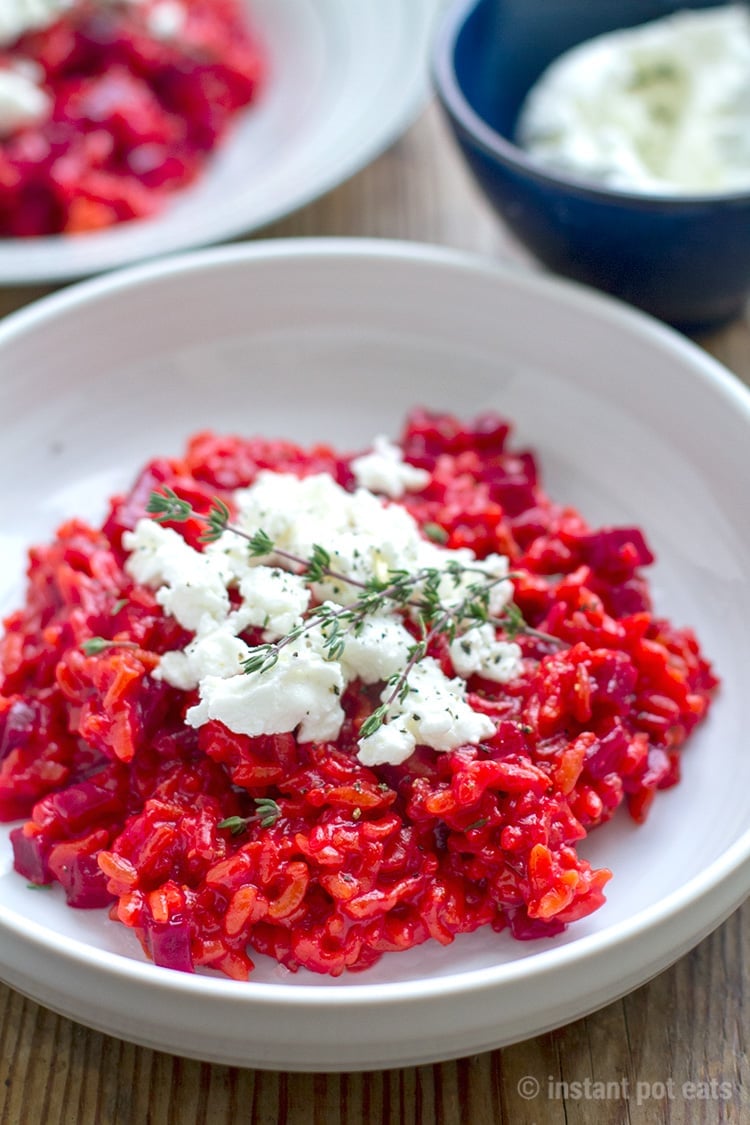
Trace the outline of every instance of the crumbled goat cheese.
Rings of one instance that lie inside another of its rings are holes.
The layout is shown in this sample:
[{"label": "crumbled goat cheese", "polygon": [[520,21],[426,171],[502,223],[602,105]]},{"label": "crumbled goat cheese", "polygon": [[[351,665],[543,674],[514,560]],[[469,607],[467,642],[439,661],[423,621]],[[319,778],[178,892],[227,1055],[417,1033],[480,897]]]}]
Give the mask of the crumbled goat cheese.
[{"label": "crumbled goat cheese", "polygon": [[18,66],[0,68],[0,139],[9,136],[18,129],[41,121],[48,117],[52,106],[51,99],[40,86],[32,69]]},{"label": "crumbled goat cheese", "polygon": [[210,675],[227,678],[240,673],[243,661],[252,655],[250,647],[233,633],[229,617],[225,623],[217,624],[209,619],[204,619],[204,631],[198,632],[184,650],[175,650],[164,654],[154,674],[156,678],[160,678],[172,685],[186,691],[196,689],[204,678]]},{"label": "crumbled goat cheese", "polygon": [[478,674],[494,682],[507,683],[518,675],[522,651],[516,643],[497,640],[494,627],[486,623],[469,630],[453,640],[449,647],[451,661],[456,672],[465,679],[474,674]]},{"label": "crumbled goat cheese", "polygon": [[126,562],[126,572],[139,583],[157,588],[157,602],[186,629],[198,630],[205,616],[219,623],[227,617],[230,605],[226,582],[228,571],[220,555],[211,555],[194,550],[177,532],[148,519],[141,519],[133,532],[123,534],[123,545],[130,554]]},{"label": "crumbled goat cheese", "polygon": [[[422,565],[420,552],[431,545],[424,541],[416,524],[406,511],[396,506],[385,507],[380,499],[362,488],[352,494],[343,489],[327,474],[312,475],[301,480],[291,475],[263,471],[251,488],[236,492],[234,499],[238,512],[235,522],[238,527],[251,534],[262,528],[277,546],[301,558],[308,558],[316,544],[323,544],[330,554],[332,568],[356,581],[365,582],[374,575],[384,575],[401,565],[410,570]],[[317,600],[329,599],[340,604],[351,604],[357,600],[360,591],[331,577],[313,585],[313,592]],[[210,546],[211,553],[225,554],[231,566],[245,568],[247,551],[241,540],[230,531]],[[260,561],[270,564],[276,560],[272,557]]]},{"label": "crumbled goat cheese", "polygon": [[71,0],[3,0],[0,4],[0,47],[10,45],[27,32],[48,26],[57,20],[71,4]]},{"label": "crumbled goat cheese", "polygon": [[424,488],[430,480],[430,474],[424,470],[404,462],[401,448],[391,443],[384,435],[379,435],[373,441],[373,451],[352,460],[351,467],[358,485],[372,492],[386,495],[393,499],[400,499],[406,491],[418,491]]},{"label": "crumbled goat cheese", "polygon": [[[437,750],[448,751],[467,743],[474,744],[492,736],[496,727],[489,717],[475,712],[465,701],[465,683],[457,678],[447,679],[436,660],[427,656],[411,670],[407,678],[408,692],[404,700],[395,702],[389,707],[386,722],[373,734],[360,741],[359,759],[366,765],[399,764],[409,757],[417,745],[427,745]],[[391,690],[387,685],[381,696],[382,703],[387,701]]]},{"label": "crumbled goat cheese", "polygon": [[[477,585],[486,586],[489,580],[492,584],[489,589],[488,610],[491,616],[499,616],[511,598],[513,593],[511,584],[507,581],[508,561],[506,557],[495,554],[488,555],[484,560],[476,559],[470,550],[464,549],[452,551],[437,547],[434,555],[435,561],[424,565],[445,567],[449,561],[455,561],[465,568],[458,579],[449,572],[441,582],[438,591],[442,604],[447,607],[457,607],[471,592],[471,587]],[[428,557],[428,553],[424,551],[423,556]]]},{"label": "crumbled goat cheese", "polygon": [[586,176],[614,188],[652,192],[696,194],[741,190],[750,187],[750,13],[745,5],[736,4],[695,11],[681,11],[636,27],[602,35],[574,47],[552,63],[533,88],[521,110],[517,132],[520,144],[542,162],[569,174]]},{"label": "crumbled goat cheese", "polygon": [[415,642],[414,638],[394,615],[378,614],[366,619],[358,630],[346,637],[341,663],[347,681],[358,679],[367,685],[387,680],[405,666]]},{"label": "crumbled goat cheese", "polygon": [[201,702],[187,711],[186,720],[192,726],[199,727],[211,719],[217,719],[234,732],[253,736],[289,732],[297,729],[300,742],[336,739],[345,717],[339,702],[344,686],[340,665],[327,660],[304,643],[283,648],[275,665],[267,671],[235,675],[225,678],[210,674],[201,680]]},{"label": "crumbled goat cheese", "polygon": [[[389,613],[385,606],[341,634],[342,648],[333,659],[326,646],[331,624],[305,616],[312,596],[332,614],[358,601],[362,584],[398,570],[416,574],[426,568],[443,571],[439,594],[446,605],[456,606],[489,581],[490,614],[499,614],[512,594],[506,557],[494,555],[479,561],[469,549],[448,550],[425,539],[409,513],[361,488],[350,494],[324,473],[300,479],[290,474],[261,472],[252,487],[238,491],[233,498],[237,513],[231,524],[249,535],[264,530],[277,548],[305,561],[318,543],[330,553],[331,567],[344,577],[327,576],[311,586],[291,569],[296,565],[277,553],[263,558],[251,557],[246,540],[229,529],[199,552],[188,545],[177,532],[145,518],[122,540],[129,553],[125,569],[137,581],[155,588],[159,604],[195,635],[185,649],[163,655],[155,675],[183,690],[198,689],[200,702],[187,712],[187,721],[195,727],[215,718],[235,732],[251,735],[296,731],[300,741],[336,739],[345,718],[339,699],[349,682],[385,683],[380,699],[387,704],[394,687],[387,682],[407,668],[415,640],[398,611]],[[521,664],[518,646],[496,641],[494,628],[488,622],[459,637],[456,643],[469,638],[452,659],[459,676],[450,679],[433,658],[424,658],[409,671],[406,699],[391,703],[381,729],[360,742],[359,758],[366,764],[401,763],[421,744],[442,751],[491,737],[495,724],[467,704],[465,677],[476,672],[494,679],[511,679]],[[263,628],[265,642],[280,640],[301,626],[304,632],[279,648],[277,663],[263,671],[244,673],[241,666],[255,651],[238,635],[249,627]]]},{"label": "crumbled goat cheese", "polygon": [[239,580],[239,591],[242,599],[241,608],[236,615],[238,632],[250,625],[264,628],[264,641],[275,641],[290,632],[301,623],[310,602],[311,594],[309,588],[301,577],[280,569],[260,565],[249,569]]},{"label": "crumbled goat cheese", "polygon": [[148,11],[146,19],[149,33],[156,39],[167,40],[172,39],[179,35],[186,23],[187,15],[185,7],[176,0],[160,0]]}]

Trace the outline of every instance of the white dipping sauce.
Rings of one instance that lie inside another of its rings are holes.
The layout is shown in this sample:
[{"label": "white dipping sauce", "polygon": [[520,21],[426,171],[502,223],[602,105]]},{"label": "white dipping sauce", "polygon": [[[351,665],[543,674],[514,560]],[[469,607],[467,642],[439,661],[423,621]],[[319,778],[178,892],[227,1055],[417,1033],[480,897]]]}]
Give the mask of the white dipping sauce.
[{"label": "white dipping sauce", "polygon": [[610,188],[669,194],[705,194],[750,189],[750,12],[742,5],[731,5],[719,8],[680,12],[636,28],[603,35],[577,46],[556,60],[539,79],[522,107],[517,130],[518,144],[552,169],[596,181]]}]

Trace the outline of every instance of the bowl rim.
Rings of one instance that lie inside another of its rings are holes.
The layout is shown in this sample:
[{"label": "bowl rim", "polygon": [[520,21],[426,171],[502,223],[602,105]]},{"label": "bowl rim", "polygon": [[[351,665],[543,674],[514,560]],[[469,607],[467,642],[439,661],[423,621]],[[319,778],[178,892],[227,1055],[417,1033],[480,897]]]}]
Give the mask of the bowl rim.
[{"label": "bowl rim", "polygon": [[[544,977],[625,948],[638,938],[674,929],[702,903],[715,902],[710,921],[686,948],[695,944],[734,910],[750,891],[750,827],[716,859],[660,901],[599,932],[582,936],[567,944],[543,949],[528,957],[433,977],[425,975],[411,981],[347,983],[345,987],[289,982],[239,982],[195,974],[178,973],[110,951],[98,950],[81,939],[55,934],[54,958],[94,969],[137,987],[150,987],[199,999],[213,997],[238,1002],[329,1010],[359,1006],[396,1007],[406,999],[421,1003],[456,994],[477,994],[488,988],[522,983],[527,976]],[[262,269],[268,261],[377,262],[402,263],[461,272],[546,297],[619,326],[648,340],[657,350],[682,356],[689,367],[750,420],[750,390],[720,363],[672,329],[610,297],[573,282],[497,263],[470,252],[406,241],[358,238],[289,238],[205,249],[141,264],[85,281],[43,298],[5,318],[0,327],[0,348],[80,309],[116,299],[125,291],[147,284],[167,285],[187,274],[193,276],[234,267]],[[50,950],[51,928],[27,918],[0,902],[0,926],[42,952]],[[675,957],[685,950],[675,947]]]},{"label": "bowl rim", "polygon": [[702,193],[664,193],[603,187],[594,181],[553,170],[496,130],[474,109],[465,94],[456,74],[455,55],[458,38],[469,20],[487,0],[453,0],[444,13],[433,41],[430,64],[434,88],[445,111],[454,124],[476,146],[497,161],[522,172],[530,179],[544,186],[564,190],[602,204],[619,204],[643,210],[662,210],[666,207],[679,207],[689,211],[750,206],[750,190]]}]

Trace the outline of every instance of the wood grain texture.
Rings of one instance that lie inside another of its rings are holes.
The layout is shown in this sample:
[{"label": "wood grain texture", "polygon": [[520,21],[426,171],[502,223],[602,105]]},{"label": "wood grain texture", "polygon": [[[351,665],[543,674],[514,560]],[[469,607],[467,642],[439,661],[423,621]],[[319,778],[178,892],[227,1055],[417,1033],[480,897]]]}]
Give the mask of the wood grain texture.
[{"label": "wood grain texture", "polygon": [[[0,1125],[386,1125],[699,1125],[703,1123],[750,1124],[750,1064],[747,1057],[750,1026],[750,906],[749,902],[687,956],[631,995],[555,1032],[501,1050],[439,1065],[366,1074],[298,1075],[214,1066],[142,1049],[83,1028],[0,986]],[[435,108],[430,108],[399,143],[357,176],[322,199],[260,233],[257,237],[366,236],[426,241],[465,249],[529,269],[529,259],[500,225],[468,179]],[[750,318],[698,342],[750,384]],[[46,289],[0,290],[0,315],[19,308]],[[537,1082],[539,1095],[524,1099],[520,1094]]]}]

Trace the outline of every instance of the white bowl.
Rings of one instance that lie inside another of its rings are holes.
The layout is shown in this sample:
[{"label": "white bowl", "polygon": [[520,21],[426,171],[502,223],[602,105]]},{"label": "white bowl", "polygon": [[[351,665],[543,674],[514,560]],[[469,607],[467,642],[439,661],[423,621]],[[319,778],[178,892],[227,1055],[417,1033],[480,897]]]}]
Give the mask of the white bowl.
[{"label": "white bowl", "polygon": [[144,962],[133,935],[98,911],[69,910],[56,891],[31,891],[13,871],[4,836],[0,862],[0,977],[43,1004],[103,1031],[153,1047],[222,1063],[292,1070],[349,1070],[418,1064],[489,1049],[558,1026],[634,988],[687,951],[731,912],[750,890],[750,756],[743,752],[750,712],[745,676],[750,659],[750,530],[745,487],[750,476],[750,395],[734,378],[685,340],[639,314],[565,283],[503,270],[466,256],[412,245],[318,240],[265,243],[201,253],[85,283],[21,311],[0,326],[0,474],[4,523],[0,568],[0,610],[6,612],[22,598],[25,545],[45,539],[65,516],[101,517],[107,495],[125,485],[148,456],[178,452],[189,432],[204,427],[360,446],[377,432],[395,433],[408,406],[419,403],[468,415],[494,407],[518,422],[518,438],[539,450],[549,493],[579,506],[592,522],[640,523],[660,558],[652,573],[657,607],[678,623],[693,624],[724,682],[712,714],[685,752],[683,782],[658,796],[646,825],[636,827],[624,815],[591,835],[585,854],[614,870],[606,906],[556,939],[523,944],[489,931],[389,956],[368,972],[333,981],[304,972],[295,975],[262,958],[250,983],[173,972]]},{"label": "white bowl", "polygon": [[386,148],[413,119],[427,94],[427,55],[438,0],[244,0],[250,21],[266,51],[269,69],[267,81],[257,100],[244,112],[195,185],[177,194],[158,216],[83,235],[0,240],[0,283],[26,283],[78,278],[169,253],[189,249],[246,234],[288,214],[344,181]]}]

